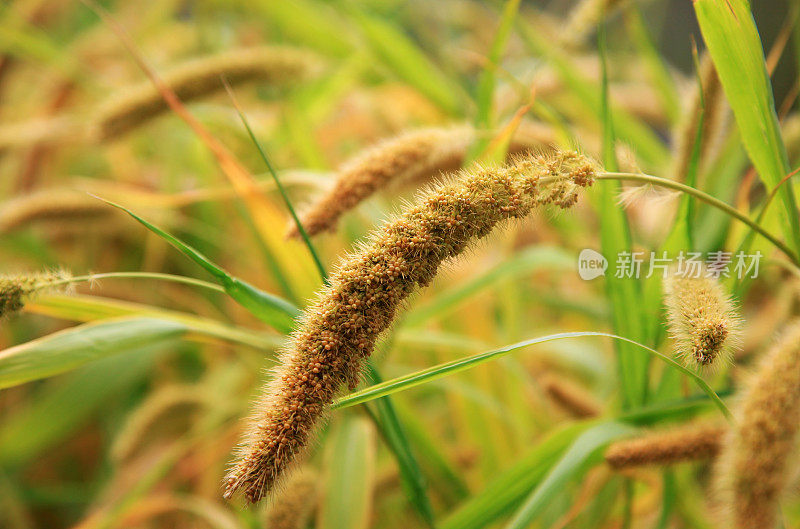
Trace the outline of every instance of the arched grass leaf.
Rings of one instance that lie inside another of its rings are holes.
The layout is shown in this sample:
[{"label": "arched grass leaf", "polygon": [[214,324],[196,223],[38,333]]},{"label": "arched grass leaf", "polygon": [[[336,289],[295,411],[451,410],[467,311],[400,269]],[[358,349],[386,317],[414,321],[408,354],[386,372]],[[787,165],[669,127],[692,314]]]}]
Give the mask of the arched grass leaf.
[{"label": "arched grass leaf", "polygon": [[167,343],[178,339],[188,331],[187,327],[179,322],[148,318],[133,317],[107,320],[82,325],[64,330],[5,350],[0,353],[0,389],[55,375],[96,360],[145,347]]},{"label": "arched grass leaf", "polygon": [[555,496],[564,489],[565,485],[572,479],[602,459],[602,451],[606,445],[615,440],[636,432],[635,428],[619,422],[601,422],[584,432],[578,437],[545,478],[533,491],[506,527],[506,529],[521,529],[529,526]]},{"label": "arched grass leaf", "polygon": [[592,336],[600,336],[622,341],[634,345],[659,358],[671,367],[690,377],[714,402],[726,418],[730,416],[730,412],[719,397],[700,376],[663,354],[644,345],[627,338],[603,332],[568,332],[549,335],[519,342],[490,351],[444,363],[387,381],[353,393],[334,402],[333,408],[343,408],[363,403],[441,378],[451,374],[466,370],[531,345],[539,344],[561,339]]},{"label": "arched grass leaf", "polygon": [[107,200],[101,199],[108,204],[125,212],[148,229],[163,239],[210,273],[224,288],[231,297],[255,316],[280,332],[285,334],[289,332],[294,324],[294,320],[300,313],[299,309],[285,299],[263,291],[244,281],[231,275],[194,248],[172,235],[142,218],[123,206]]}]

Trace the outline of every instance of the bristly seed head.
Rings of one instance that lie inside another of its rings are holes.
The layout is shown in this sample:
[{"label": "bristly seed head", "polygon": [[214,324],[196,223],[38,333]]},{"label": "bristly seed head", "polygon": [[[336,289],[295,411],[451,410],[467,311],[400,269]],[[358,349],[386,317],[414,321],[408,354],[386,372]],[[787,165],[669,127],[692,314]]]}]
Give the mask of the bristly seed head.
[{"label": "bristly seed head", "polygon": [[678,354],[683,357],[687,364],[703,367],[717,365],[718,360],[727,356],[738,347],[741,340],[741,327],[742,321],[731,299],[724,291],[718,280],[708,276],[704,269],[698,277],[684,277],[673,273],[664,281],[664,288],[669,330],[676,343]]},{"label": "bristly seed head", "polygon": [[256,502],[269,492],[307,445],[326,408],[344,386],[353,389],[357,386],[363,366],[380,334],[390,326],[403,301],[418,288],[431,282],[443,261],[459,254],[472,242],[486,235],[502,220],[527,216],[537,205],[553,204],[566,208],[576,203],[578,188],[592,184],[595,168],[585,157],[573,152],[559,152],[549,157],[527,157],[501,168],[478,168],[458,172],[454,178],[423,195],[397,218],[374,233],[370,244],[343,261],[315,302],[305,311],[297,330],[281,354],[278,367],[257,403],[236,462],[227,476],[224,496],[228,497],[241,490],[249,501]]},{"label": "bristly seed head", "polygon": [[724,511],[722,516],[731,517],[719,526],[737,529],[765,529],[775,527],[779,514],[778,504],[782,494],[789,484],[792,466],[796,460],[798,435],[800,420],[800,322],[795,322],[765,356],[758,371],[748,385],[736,410],[733,427],[724,442],[716,470],[715,488]]}]

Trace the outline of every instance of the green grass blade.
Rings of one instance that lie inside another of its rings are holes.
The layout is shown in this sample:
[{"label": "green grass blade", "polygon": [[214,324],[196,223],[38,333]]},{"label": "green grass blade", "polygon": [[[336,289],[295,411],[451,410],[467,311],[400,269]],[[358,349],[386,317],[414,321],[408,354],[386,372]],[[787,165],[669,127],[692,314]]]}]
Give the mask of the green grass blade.
[{"label": "green grass blade", "polygon": [[[768,190],[774,189],[790,171],[787,153],[781,135],[769,76],[767,72],[761,40],[750,10],[748,0],[695,0],[694,7],[703,36],[738,125],[742,141],[752,162]],[[779,192],[783,207],[774,215],[768,215],[766,221],[767,227],[773,225],[772,218],[776,217],[789,244],[796,251],[800,249],[800,224],[797,220],[797,207],[791,183],[787,182]]]},{"label": "green grass blade", "polygon": [[651,348],[627,338],[607,333],[597,332],[568,332],[549,335],[519,342],[486,352],[468,356],[440,364],[381,383],[343,397],[334,402],[333,408],[343,408],[366,402],[395,393],[472,368],[489,361],[499,358],[526,347],[562,339],[593,336],[606,337],[626,342],[643,350],[665,362],[670,368],[675,369],[690,377],[701,390],[712,399],[726,417],[730,417],[730,412],[720,398],[699,375],[667,356]]},{"label": "green grass blade", "polygon": [[71,321],[87,322],[111,318],[127,316],[146,317],[176,322],[187,327],[190,332],[189,339],[196,335],[206,339],[211,338],[248,346],[261,350],[274,350],[283,342],[283,338],[275,334],[271,334],[231,325],[188,313],[163,309],[159,307],[94,296],[70,295],[49,295],[38,298],[27,305],[25,311]]},{"label": "green grass blade", "polygon": [[[406,434],[393,404],[389,397],[376,400],[377,416],[375,423],[398,464],[402,483],[407,496],[415,509],[429,527],[434,527],[434,519],[433,510],[427,492],[427,484],[411,449]],[[368,376],[373,384],[383,382],[375,366],[369,363],[367,370]]]},{"label": "green grass blade", "polygon": [[681,106],[677,87],[665,60],[659,52],[653,40],[653,33],[647,26],[639,5],[632,3],[626,14],[626,22],[633,43],[636,47],[643,61],[648,74],[657,91],[661,103],[670,123],[675,124],[680,118]]},{"label": "green grass blade", "polygon": [[326,487],[317,526],[320,529],[365,529],[369,527],[374,477],[375,453],[376,449],[373,437],[373,431],[369,422],[357,416],[348,415],[334,428],[329,439],[329,446]]},{"label": "green grass blade", "polygon": [[248,121],[231,88],[226,81],[225,86],[237,112],[252,142],[256,147],[269,172],[272,177],[285,205],[289,211],[292,218],[314,262],[323,281],[327,284],[328,280],[327,272],[307,233],[294,208],[291,201],[263,147],[256,137]]},{"label": "green grass blade", "polygon": [[[625,212],[617,204],[617,196],[619,192],[619,183],[611,185],[600,185],[596,204],[600,217],[600,239],[603,252],[607,259],[611,259],[625,252],[632,253],[630,230]],[[612,327],[615,333],[639,340],[645,339],[639,313],[631,310],[631,304],[641,300],[642,295],[638,278],[617,277],[615,270],[611,270],[605,277],[605,288],[611,304],[612,316]],[[621,388],[623,408],[641,404],[646,400],[647,389],[647,371],[649,359],[637,354],[628,343],[615,343],[617,354],[617,369]],[[605,27],[601,25],[598,32],[598,45],[602,69],[601,90],[601,113],[603,129],[603,163],[606,168],[617,167],[616,149],[617,139],[615,125],[610,106],[605,41]]]},{"label": "green grass blade", "polygon": [[86,324],[64,330],[5,350],[0,353],[0,389],[55,375],[96,360],[149,346],[154,346],[170,342],[178,339],[188,331],[187,327],[177,322],[148,318],[134,318],[115,319]]},{"label": "green grass blade", "polygon": [[409,313],[403,321],[403,325],[410,327],[420,325],[433,318],[441,316],[454,309],[462,302],[499,283],[521,277],[543,269],[563,270],[574,265],[574,258],[561,248],[545,246],[535,246],[515,254],[485,273],[479,275],[457,286],[443,292],[427,303],[415,307],[413,312]]},{"label": "green grass blade", "polygon": [[501,517],[507,514],[521,502],[530,491],[538,485],[559,458],[588,425],[584,423],[578,423],[559,428],[551,432],[532,449],[509,469],[505,471],[480,492],[467,500],[456,510],[439,523],[439,529],[483,529],[490,526]]},{"label": "green grass blade", "polygon": [[460,87],[452,82],[426,55],[414,42],[392,23],[354,9],[351,15],[364,36],[371,50],[392,72],[415,88],[449,114],[458,115],[463,105],[463,99]]},{"label": "green grass blade", "polygon": [[[477,111],[475,121],[476,130],[488,130],[494,127],[493,104],[495,81],[495,71],[505,50],[519,8],[520,0],[507,0],[504,7],[499,25],[489,51],[488,61],[479,77],[476,97],[477,103]],[[468,159],[473,159],[486,148],[490,141],[488,137],[480,136],[471,147]]]},{"label": "green grass blade", "polygon": [[163,348],[163,344],[158,347],[147,347],[94,362],[79,369],[60,380],[54,380],[31,400],[29,405],[5,416],[0,430],[0,466],[7,468],[28,463],[40,454],[80,428],[91,414],[104,407],[115,395],[126,395],[140,382],[152,365],[158,351]]},{"label": "green grass blade", "polygon": [[137,215],[130,210],[118,204],[101,199],[110,205],[123,211],[154,233],[166,241],[215,277],[229,295],[254,315],[280,332],[287,333],[292,329],[295,319],[300,313],[299,309],[285,299],[263,291],[248,283],[231,275],[194,248],[172,235]]},{"label": "green grass blade", "polygon": [[617,422],[604,422],[592,427],[580,435],[545,478],[534,490],[506,527],[506,529],[523,529],[529,526],[555,496],[563,490],[567,483],[589,467],[601,460],[603,448],[616,439],[632,434],[637,430],[633,427]]}]

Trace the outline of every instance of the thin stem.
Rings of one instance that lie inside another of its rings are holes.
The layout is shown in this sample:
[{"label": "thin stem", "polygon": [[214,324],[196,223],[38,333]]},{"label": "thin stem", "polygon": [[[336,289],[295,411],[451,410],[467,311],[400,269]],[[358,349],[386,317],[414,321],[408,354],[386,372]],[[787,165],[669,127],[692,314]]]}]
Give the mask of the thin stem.
[{"label": "thin stem", "polygon": [[298,230],[316,265],[324,283],[328,285],[328,274],[311,241],[304,227],[298,217],[288,195],[272,165],[270,160],[254,133],[230,86],[224,78],[223,82],[237,112],[251,140],[255,145],[261,157],[274,180],[276,186],[295,223]]},{"label": "thin stem", "polygon": [[726,203],[695,188],[679,182],[644,174],[611,172],[596,174],[596,180],[622,180],[637,181],[675,190],[691,195],[739,220],[764,237],[785,254],[795,265],[800,267],[800,260],[788,246],[772,234],[762,228],[759,224]]},{"label": "thin stem", "polygon": [[193,278],[182,276],[162,273],[142,272],[110,272],[108,273],[91,274],[80,276],[75,276],[53,281],[40,283],[36,285],[38,287],[50,287],[81,282],[90,282],[94,280],[111,278],[126,279],[152,279],[184,284],[224,293],[225,289],[219,285]]}]

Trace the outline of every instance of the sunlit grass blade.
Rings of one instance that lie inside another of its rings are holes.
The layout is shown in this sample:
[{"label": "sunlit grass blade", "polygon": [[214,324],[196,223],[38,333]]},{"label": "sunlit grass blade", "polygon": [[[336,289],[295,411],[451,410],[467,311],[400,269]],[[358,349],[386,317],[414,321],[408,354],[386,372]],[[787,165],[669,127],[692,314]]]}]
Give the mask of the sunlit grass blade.
[{"label": "sunlit grass blade", "polygon": [[562,339],[594,336],[605,337],[626,342],[643,350],[666,363],[670,368],[675,369],[690,377],[693,381],[719,408],[725,417],[730,417],[730,412],[719,397],[700,376],[666,355],[628,338],[601,332],[569,332],[549,335],[520,342],[489,351],[465,357],[431,367],[384,382],[350,394],[335,401],[333,408],[345,408],[399,392],[449,375],[470,369],[484,363],[501,357],[529,346]]},{"label": "sunlit grass blade", "polygon": [[[734,114],[744,145],[757,172],[768,189],[773,189],[790,171],[787,153],[781,135],[770,81],[766,66],[761,40],[750,10],[748,0],[695,0],[694,7],[703,36]],[[765,223],[767,227],[773,225],[772,219],[777,218],[790,247],[797,251],[800,247],[800,223],[791,182],[786,182],[779,192],[783,208],[767,216]]]},{"label": "sunlit grass blade", "polygon": [[329,439],[329,446],[326,487],[317,526],[320,529],[365,529],[370,526],[370,516],[374,483],[375,455],[374,430],[369,422],[357,416],[347,415],[334,427]]},{"label": "sunlit grass blade", "polygon": [[89,362],[145,347],[154,346],[177,340],[187,332],[187,327],[177,322],[150,318],[127,317],[86,324],[71,328],[19,345],[0,351],[0,389],[47,377],[70,370]]},{"label": "sunlit grass blade", "polygon": [[570,445],[589,425],[582,423],[560,427],[549,433],[511,467],[488,484],[484,489],[468,499],[439,523],[439,529],[482,529],[490,526],[517,506],[531,490],[535,488],[547,474],[560,456],[565,452]]},{"label": "sunlit grass blade", "polygon": [[68,295],[50,295],[40,297],[25,306],[26,312],[72,321],[87,322],[127,316],[132,317],[145,317],[176,322],[187,327],[190,331],[186,338],[203,341],[221,340],[254,348],[260,350],[273,350],[281,344],[283,337],[227,324],[192,314],[152,306],[96,296]]},{"label": "sunlit grass blade", "polygon": [[602,459],[602,449],[611,442],[624,436],[630,435],[637,430],[633,427],[617,422],[603,422],[588,429],[578,437],[544,479],[532,492],[505,528],[510,529],[522,529],[529,526],[555,496],[561,492],[568,483],[591,465],[595,464]]},{"label": "sunlit grass blade", "polygon": [[280,332],[288,333],[293,326],[295,318],[299,315],[299,309],[284,299],[263,291],[244,281],[231,275],[194,248],[137,215],[128,209],[116,203],[105,201],[110,205],[120,209],[125,212],[148,229],[166,241],[211,274],[224,288],[226,292],[235,300],[254,315]]}]

